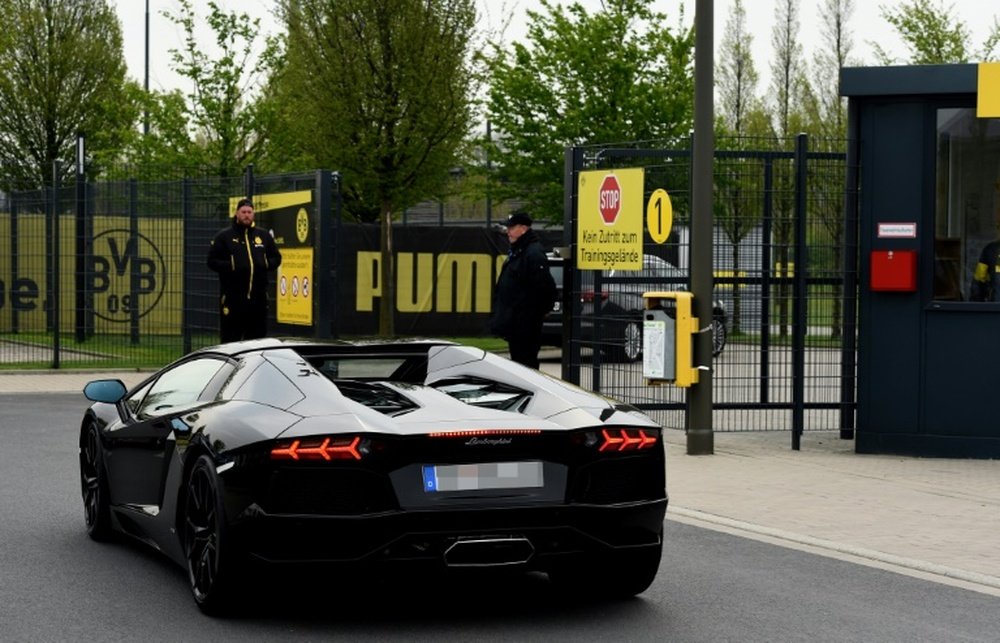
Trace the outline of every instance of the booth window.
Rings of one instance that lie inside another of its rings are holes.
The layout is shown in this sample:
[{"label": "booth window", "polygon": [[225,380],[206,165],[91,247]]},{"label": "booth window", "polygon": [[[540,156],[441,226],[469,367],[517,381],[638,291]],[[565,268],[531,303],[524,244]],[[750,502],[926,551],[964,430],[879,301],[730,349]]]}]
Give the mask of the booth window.
[{"label": "booth window", "polygon": [[975,108],[937,109],[936,189],[934,299],[957,301],[1000,301],[1000,118],[977,118]]}]

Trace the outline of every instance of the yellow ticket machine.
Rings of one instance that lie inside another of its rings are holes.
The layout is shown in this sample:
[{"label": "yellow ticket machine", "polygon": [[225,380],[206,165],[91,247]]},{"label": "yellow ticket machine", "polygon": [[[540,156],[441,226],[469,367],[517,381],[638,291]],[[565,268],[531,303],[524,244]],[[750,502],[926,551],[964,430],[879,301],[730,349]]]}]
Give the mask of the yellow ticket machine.
[{"label": "yellow ticket machine", "polygon": [[649,384],[658,384],[669,382],[679,387],[688,387],[698,382],[698,370],[693,363],[693,337],[699,330],[698,319],[692,315],[692,293],[683,291],[675,292],[648,292],[643,294],[645,305],[643,317],[643,374]]}]

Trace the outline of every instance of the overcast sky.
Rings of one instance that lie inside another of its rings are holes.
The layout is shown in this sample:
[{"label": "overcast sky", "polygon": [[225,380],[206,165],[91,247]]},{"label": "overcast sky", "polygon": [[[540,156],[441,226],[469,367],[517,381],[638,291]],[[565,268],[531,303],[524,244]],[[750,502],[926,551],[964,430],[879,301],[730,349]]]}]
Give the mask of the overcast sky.
[{"label": "overcast sky", "polygon": [[[111,0],[116,7],[123,25],[125,54],[131,75],[142,84],[145,76],[145,20],[147,3],[149,7],[150,37],[149,87],[158,90],[184,87],[183,80],[169,70],[169,49],[181,47],[182,35],[178,28],[160,14],[164,9],[177,13],[178,0]],[[903,57],[906,53],[901,42],[881,17],[881,7],[894,7],[904,4],[897,0],[855,0],[855,9],[849,27],[854,43],[853,54],[865,63],[874,64],[871,42],[877,42],[892,55]],[[751,33],[754,34],[754,60],[761,78],[759,90],[766,91],[772,49],[771,40],[775,11],[775,0],[744,0]],[[541,7],[535,0],[477,0],[484,26],[496,31],[510,18],[504,37],[507,42],[523,39],[525,32],[525,9]],[[996,15],[1000,15],[1000,4],[990,0],[940,0],[945,7],[953,7],[956,18],[965,22],[972,35],[973,48],[981,47]],[[274,0],[215,0],[224,9],[242,11],[260,19],[263,31],[277,31],[278,26],[273,16]],[[799,38],[808,60],[812,60],[813,44],[820,40],[817,0],[803,0],[799,4],[801,30]],[[714,5],[714,38],[716,45],[721,41],[732,0],[715,0]],[[656,0],[653,7],[668,15],[668,26],[675,27],[679,2],[675,0]],[[687,0],[684,4],[688,25],[694,21],[695,0]],[[600,0],[579,0],[590,12],[601,8]],[[205,15],[207,2],[203,0],[191,0],[201,15]],[[211,42],[211,34],[206,27],[205,40]]]}]

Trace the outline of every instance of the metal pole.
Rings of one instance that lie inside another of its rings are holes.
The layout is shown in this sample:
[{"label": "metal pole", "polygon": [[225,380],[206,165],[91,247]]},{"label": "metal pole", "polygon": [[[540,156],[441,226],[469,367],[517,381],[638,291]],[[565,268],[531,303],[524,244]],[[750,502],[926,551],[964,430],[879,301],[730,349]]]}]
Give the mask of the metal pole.
[{"label": "metal pole", "polygon": [[583,149],[578,147],[564,149],[564,183],[563,246],[569,249],[569,256],[563,258],[563,288],[562,299],[563,321],[563,341],[561,362],[561,378],[579,385],[580,381],[581,349],[581,322],[577,311],[581,285],[580,274],[576,267],[576,239],[578,220],[576,215],[578,202],[577,177],[583,165]]},{"label": "metal pole", "polygon": [[337,300],[334,283],[335,279],[333,254],[340,239],[334,236],[333,203],[333,194],[336,178],[330,170],[316,170],[314,180],[316,185],[314,207],[315,234],[313,240],[314,255],[317,261],[313,271],[313,306],[314,316],[313,335],[318,339],[332,338]]},{"label": "metal pole", "polygon": [[137,260],[139,244],[138,203],[139,195],[137,178],[131,178],[128,183],[129,187],[129,202],[128,206],[129,222],[129,236],[128,247],[131,254],[129,263],[130,267],[129,282],[129,301],[130,339],[133,346],[140,344],[140,328],[139,295],[140,268]]},{"label": "metal pole", "polygon": [[[713,0],[697,0],[695,18],[695,84],[694,107],[694,145],[692,153],[693,178],[691,251],[690,255],[691,285],[696,315],[701,329],[711,329],[712,317],[713,218],[712,211],[712,169],[714,150],[713,122],[714,118],[713,75]],[[712,426],[712,332],[698,332],[694,342],[694,359],[696,365],[710,367],[699,372],[699,382],[689,389],[686,434],[688,455],[714,454],[714,436]]]},{"label": "metal pole", "polygon": [[858,106],[852,98],[848,104],[848,147],[846,159],[846,190],[844,204],[843,276],[842,296],[844,302],[842,323],[840,437],[844,439],[854,439],[855,433],[857,332],[858,254],[858,203],[860,151],[857,136]]},{"label": "metal pole", "polygon": [[59,161],[55,160],[52,164],[52,176],[50,204],[51,236],[50,256],[51,260],[50,289],[48,295],[48,303],[51,314],[51,327],[53,334],[53,350],[51,368],[56,369],[60,368],[61,348],[61,319],[60,315],[61,301],[61,267],[60,263],[61,247],[59,212],[59,201],[61,166]]},{"label": "metal pole", "polygon": [[[193,271],[185,266],[183,279],[184,283],[183,297],[184,303],[182,310],[182,350],[185,355],[193,351],[193,309],[194,293],[197,287],[194,281]],[[187,239],[184,250],[185,264],[189,263],[188,250],[194,244],[191,239],[193,227],[192,182],[188,176],[182,180],[181,202],[181,208],[183,227]]]},{"label": "metal pole", "polygon": [[795,231],[793,297],[792,373],[793,379],[792,438],[792,450],[799,450],[804,424],[805,373],[805,342],[808,322],[807,305],[808,294],[807,271],[808,256],[806,223],[807,189],[807,168],[808,138],[806,134],[800,134],[796,137],[795,156],[796,182],[795,209]]},{"label": "metal pole", "polygon": [[251,163],[246,166],[244,172],[244,196],[249,199],[253,200],[255,193],[255,187],[254,164]]},{"label": "metal pole", "polygon": [[[147,95],[149,91],[149,28],[150,24],[149,17],[149,0],[145,1],[145,47],[144,88]],[[148,134],[149,128],[149,114],[148,109],[144,109],[143,118],[143,130],[144,136]]]},{"label": "metal pole", "polygon": [[486,171],[487,175],[486,186],[486,199],[485,203],[486,211],[486,227],[490,228],[492,221],[492,192],[491,188],[492,174],[492,160],[490,156],[490,146],[492,143],[492,129],[490,120],[486,120],[486,136],[487,140],[486,155]]},{"label": "metal pole", "polygon": [[343,194],[343,179],[340,172],[333,172],[333,184],[335,189],[334,224],[333,268],[332,281],[334,285],[333,292],[333,302],[331,310],[333,325],[330,337],[336,339],[339,335],[339,310],[338,301],[341,295],[339,275],[342,274],[342,253],[337,250],[337,246],[342,240]]},{"label": "metal pole", "polygon": [[75,273],[75,339],[79,344],[88,338],[89,317],[91,309],[88,305],[89,276],[87,272],[90,265],[90,252],[92,241],[87,233],[86,208],[86,192],[84,168],[85,158],[85,139],[82,133],[78,133],[76,150],[75,187]]}]

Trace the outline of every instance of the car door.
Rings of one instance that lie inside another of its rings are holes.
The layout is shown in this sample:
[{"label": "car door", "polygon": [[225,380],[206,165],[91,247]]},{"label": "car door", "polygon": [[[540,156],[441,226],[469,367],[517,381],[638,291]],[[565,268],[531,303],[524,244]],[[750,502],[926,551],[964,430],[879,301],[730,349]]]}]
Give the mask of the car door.
[{"label": "car door", "polygon": [[106,434],[106,463],[110,481],[111,503],[117,505],[131,505],[147,510],[160,505],[167,469],[174,452],[177,431],[187,431],[187,424],[180,418],[194,408],[205,403],[201,398],[206,387],[228,362],[215,356],[198,358],[183,362],[165,371],[154,381],[126,399],[125,406],[129,416],[121,422],[108,427]]}]

